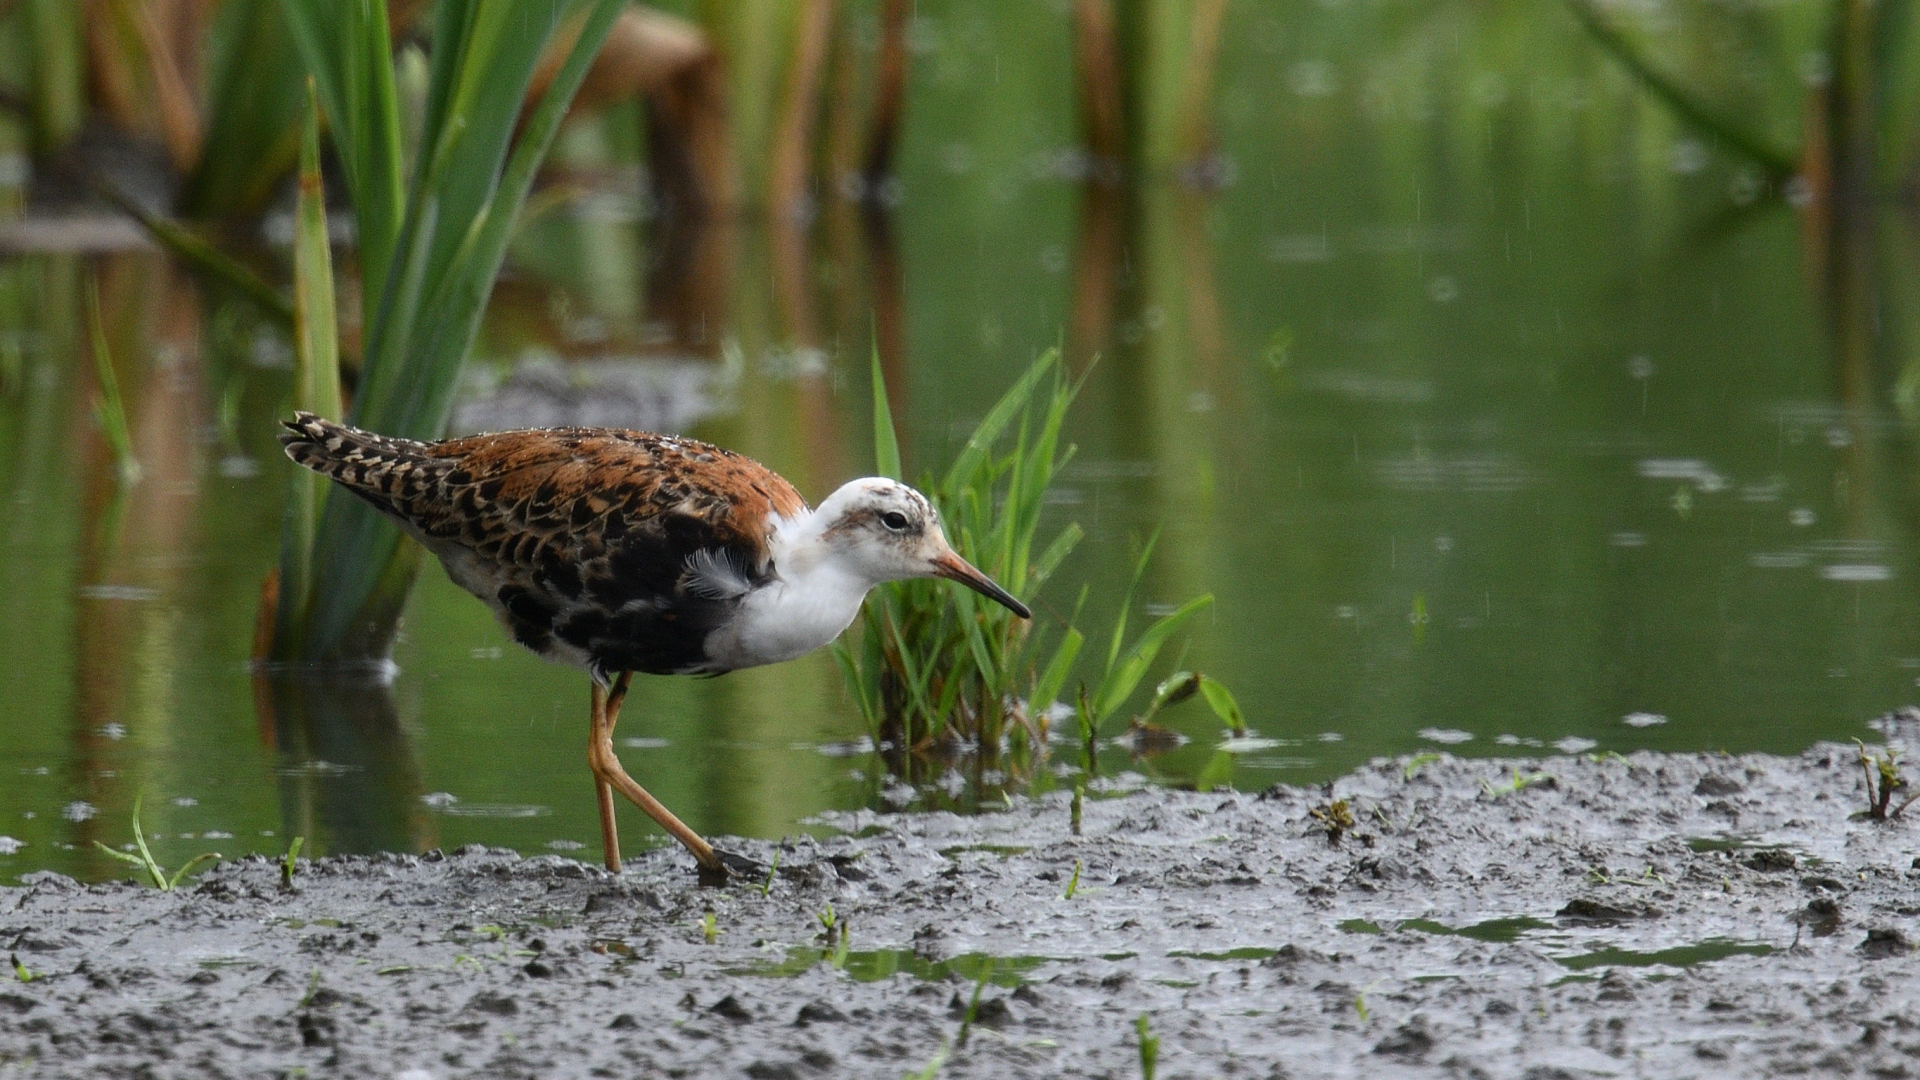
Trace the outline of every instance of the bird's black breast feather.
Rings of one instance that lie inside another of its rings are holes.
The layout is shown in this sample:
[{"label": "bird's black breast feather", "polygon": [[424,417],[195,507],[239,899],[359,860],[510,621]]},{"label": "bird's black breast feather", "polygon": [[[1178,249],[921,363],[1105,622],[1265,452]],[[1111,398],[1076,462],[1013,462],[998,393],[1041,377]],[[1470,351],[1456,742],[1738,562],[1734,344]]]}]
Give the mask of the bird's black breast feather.
[{"label": "bird's black breast feather", "polygon": [[[667,513],[648,518],[607,546],[605,558],[590,561],[581,577],[581,604],[555,624],[559,638],[587,651],[597,667],[606,671],[630,670],[658,674],[711,671],[704,647],[707,636],[735,615],[742,598],[714,598],[689,587],[686,563],[691,554],[704,549],[722,551],[737,566],[755,568],[760,554],[742,542],[738,532],[697,514]],[[752,585],[762,584],[771,576],[770,567],[748,572]]]}]

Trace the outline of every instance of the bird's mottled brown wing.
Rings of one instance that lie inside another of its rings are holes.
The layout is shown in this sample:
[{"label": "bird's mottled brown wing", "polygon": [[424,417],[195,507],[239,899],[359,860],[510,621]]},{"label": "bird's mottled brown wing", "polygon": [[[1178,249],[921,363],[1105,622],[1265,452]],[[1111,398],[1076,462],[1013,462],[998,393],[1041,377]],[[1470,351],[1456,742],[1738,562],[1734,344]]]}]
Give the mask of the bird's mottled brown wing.
[{"label": "bird's mottled brown wing", "polygon": [[[427,443],[385,438],[301,414],[282,438],[294,460],[326,474],[409,527],[446,565],[452,578],[499,609],[517,639],[532,649],[608,670],[673,671],[704,670],[704,636],[730,613],[740,594],[771,574],[766,545],[776,517],[804,514],[805,503],[787,481],[753,460],[695,440],[608,429],[557,429],[509,432]],[[741,588],[713,587],[736,574]]]}]

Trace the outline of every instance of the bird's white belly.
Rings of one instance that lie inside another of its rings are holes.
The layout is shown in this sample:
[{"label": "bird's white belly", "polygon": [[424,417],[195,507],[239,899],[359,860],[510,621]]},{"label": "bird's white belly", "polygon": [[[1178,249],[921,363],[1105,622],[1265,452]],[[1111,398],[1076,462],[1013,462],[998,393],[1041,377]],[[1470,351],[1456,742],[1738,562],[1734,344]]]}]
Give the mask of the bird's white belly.
[{"label": "bird's white belly", "polygon": [[713,667],[726,670],[764,665],[794,659],[831,642],[851,623],[859,609],[867,587],[853,583],[824,583],[800,588],[785,582],[776,582],[746,595],[735,617],[709,634],[704,651]]}]

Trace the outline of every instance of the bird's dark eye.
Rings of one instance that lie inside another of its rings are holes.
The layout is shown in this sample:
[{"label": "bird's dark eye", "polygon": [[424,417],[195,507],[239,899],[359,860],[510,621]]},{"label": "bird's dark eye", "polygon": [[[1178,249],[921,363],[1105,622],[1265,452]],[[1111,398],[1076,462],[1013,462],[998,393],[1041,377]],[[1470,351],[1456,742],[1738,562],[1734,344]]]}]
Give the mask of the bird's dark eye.
[{"label": "bird's dark eye", "polygon": [[908,518],[903,514],[896,511],[889,511],[881,514],[881,521],[888,529],[898,532],[904,532],[908,525]]}]

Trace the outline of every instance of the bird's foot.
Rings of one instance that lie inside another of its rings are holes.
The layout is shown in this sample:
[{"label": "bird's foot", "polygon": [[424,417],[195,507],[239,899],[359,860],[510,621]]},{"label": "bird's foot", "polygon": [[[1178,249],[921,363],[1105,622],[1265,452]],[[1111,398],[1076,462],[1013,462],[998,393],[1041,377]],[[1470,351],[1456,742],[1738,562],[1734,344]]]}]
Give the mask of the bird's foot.
[{"label": "bird's foot", "polygon": [[718,849],[712,849],[716,861],[711,865],[703,863],[697,864],[699,884],[704,887],[723,887],[735,876],[748,881],[763,880],[770,871],[769,866],[747,857]]}]

